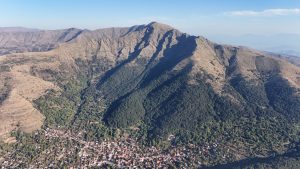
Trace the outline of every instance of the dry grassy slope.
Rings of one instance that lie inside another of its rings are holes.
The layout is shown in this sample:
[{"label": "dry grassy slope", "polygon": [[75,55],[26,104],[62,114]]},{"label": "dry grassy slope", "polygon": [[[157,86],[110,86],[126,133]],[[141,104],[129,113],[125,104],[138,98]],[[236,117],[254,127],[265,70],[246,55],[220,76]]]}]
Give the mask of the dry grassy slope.
[{"label": "dry grassy slope", "polygon": [[254,50],[243,47],[238,50],[237,55],[237,67],[236,71],[241,74],[245,77],[250,80],[257,80],[261,78],[262,78],[262,74],[268,73],[276,73],[278,74],[288,81],[293,87],[300,88],[300,67],[290,63],[285,60],[266,55],[262,52],[261,52]]},{"label": "dry grassy slope", "polygon": [[45,67],[42,65],[47,65],[54,70],[58,68],[58,62],[55,63],[55,59],[50,54],[28,53],[25,54],[15,54],[3,56],[0,59],[0,64],[2,68],[4,67],[7,69],[1,71],[0,74],[1,79],[0,84],[0,88],[1,94],[6,94],[5,100],[1,102],[0,107],[0,137],[6,137],[8,133],[17,127],[26,132],[30,132],[40,128],[43,122],[43,117],[41,113],[33,107],[32,101],[38,98],[42,95],[49,89],[58,89],[53,83],[46,81],[39,77],[33,76],[31,72],[32,67]]},{"label": "dry grassy slope", "polygon": [[[47,69],[66,74],[72,73],[72,71],[79,71],[75,63],[75,59],[90,60],[94,56],[104,60],[113,67],[119,62],[126,60],[130,54],[136,51],[137,47],[142,48],[141,57],[147,57],[152,56],[158,41],[152,40],[162,38],[160,32],[166,29],[171,30],[171,28],[165,25],[160,25],[152,24],[153,32],[148,44],[141,44],[140,46],[136,45],[141,42],[148,30],[144,26],[140,26],[129,28],[121,28],[103,29],[90,32],[86,32],[76,38],[73,43],[66,43],[51,51],[47,52],[40,52],[16,54],[5,55],[0,58],[0,65],[4,70],[0,72],[1,77],[0,86],[1,95],[7,95],[0,105],[0,137],[6,137],[9,132],[18,127],[23,131],[30,132],[39,128],[43,122],[43,117],[40,112],[34,108],[32,101],[40,97],[49,89],[60,89],[52,82],[44,80],[48,78],[40,74],[33,75],[31,71],[40,72]],[[19,42],[13,45],[17,45],[23,42]]]},{"label": "dry grassy slope", "polygon": [[[33,106],[32,101],[40,97],[49,89],[54,89],[59,90],[53,81],[54,79],[48,78],[41,74],[32,74],[31,70],[52,70],[56,72],[60,72],[66,75],[71,74],[75,71],[80,71],[75,62],[76,59],[89,60],[96,58],[104,62],[110,70],[125,61],[129,61],[123,66],[127,66],[139,67],[138,71],[143,71],[148,62],[158,63],[164,56],[164,51],[169,48],[174,47],[178,42],[178,38],[184,35],[180,32],[166,25],[156,23],[152,23],[148,25],[137,26],[129,28],[114,28],[83,32],[69,43],[65,43],[54,49],[48,52],[42,52],[15,54],[6,55],[0,57],[0,66],[5,69],[0,71],[0,94],[8,94],[0,105],[0,137],[7,135],[10,131],[19,126],[23,131],[30,132],[38,128],[42,125],[43,117]],[[196,43],[196,47],[191,56],[187,56],[173,68],[180,71],[186,64],[193,63],[193,68],[189,75],[191,77],[190,83],[194,85],[193,76],[198,73],[204,72],[210,75],[213,79],[208,79],[207,83],[211,84],[215,91],[220,94],[225,94],[222,89],[225,83],[233,77],[240,75],[249,80],[260,80],[262,71],[275,71],[290,82],[295,87],[300,88],[300,68],[285,61],[267,56],[264,53],[243,47],[238,47],[215,44],[202,37],[193,37]],[[14,44],[17,46],[25,41],[21,41]],[[138,52],[137,57],[129,58]],[[47,37],[42,41],[47,43]],[[29,46],[34,41],[29,41]],[[0,42],[0,47],[4,46]],[[143,59],[145,63],[139,61]]]},{"label": "dry grassy slope", "polygon": [[298,56],[285,55],[281,54],[277,54],[269,52],[265,52],[266,55],[269,55],[273,57],[283,59],[288,61],[289,62],[298,66],[300,66],[300,57]]},{"label": "dry grassy slope", "polygon": [[50,30],[46,31],[38,30],[23,30],[23,29],[19,31],[15,30],[9,31],[4,29],[0,29],[0,55],[12,53],[28,52],[37,51],[47,51],[56,47],[61,43],[64,43],[70,41],[75,38],[84,31],[81,30],[72,28],[71,29],[59,30]]},{"label": "dry grassy slope", "polygon": [[194,63],[193,73],[204,71],[213,77],[213,80],[208,80],[208,83],[212,84],[213,87],[218,94],[222,91],[222,86],[229,80],[237,75],[241,75],[248,80],[258,80],[263,78],[263,72],[275,72],[282,76],[284,79],[288,80],[293,87],[300,88],[300,68],[295,65],[290,63],[283,59],[275,58],[260,51],[255,50],[244,47],[237,47],[226,45],[221,45],[215,44],[203,38],[197,38],[197,47],[192,57],[191,57]]},{"label": "dry grassy slope", "polygon": [[[75,71],[79,71],[75,64],[75,59],[91,59],[91,57],[97,55],[102,56],[112,62],[116,62],[115,58],[116,50],[114,46],[122,48],[124,57],[128,56],[128,52],[135,50],[131,46],[135,44],[135,41],[129,42],[124,40],[120,43],[123,45],[119,45],[114,38],[113,34],[115,34],[119,37],[121,32],[123,35],[127,29],[118,29],[114,30],[108,29],[102,30],[98,30],[94,32],[88,32],[73,43],[64,44],[56,49],[48,52],[41,52],[25,53],[4,55],[0,57],[0,63],[1,67],[0,76],[0,94],[5,98],[0,105],[0,137],[7,138],[10,131],[14,129],[19,128],[26,132],[30,132],[40,128],[43,122],[44,117],[42,115],[37,109],[35,109],[32,101],[40,97],[49,89],[54,89],[59,90],[53,81],[57,80],[41,74],[42,70],[50,70],[62,73],[67,76]],[[38,73],[33,75],[32,70]],[[135,38],[139,38],[137,35]]]}]

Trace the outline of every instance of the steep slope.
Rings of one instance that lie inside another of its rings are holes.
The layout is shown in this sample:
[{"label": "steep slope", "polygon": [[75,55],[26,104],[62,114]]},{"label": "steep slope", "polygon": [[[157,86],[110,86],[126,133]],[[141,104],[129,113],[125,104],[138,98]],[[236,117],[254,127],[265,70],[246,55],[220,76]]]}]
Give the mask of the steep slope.
[{"label": "steep slope", "polygon": [[54,89],[56,88],[54,83],[46,81],[39,77],[33,76],[31,72],[34,67],[36,68],[40,66],[46,70],[48,66],[55,70],[55,67],[49,65],[53,64],[51,56],[45,56],[33,54],[22,55],[21,53],[16,55],[4,56],[0,58],[1,66],[0,76],[1,74],[0,90],[1,97],[0,104],[0,118],[1,122],[0,129],[1,136],[5,135],[17,127],[26,132],[31,132],[41,127],[44,118],[37,109],[33,106],[32,102],[38,98],[42,95],[49,89]]},{"label": "steep slope", "polygon": [[[99,66],[95,61],[94,65],[87,65],[100,71],[100,74],[114,66],[117,61],[123,57],[127,57],[120,54],[120,58],[113,58],[118,51],[114,50],[103,44],[101,40],[119,45],[115,40],[114,35],[118,37],[128,32],[129,28],[117,28],[115,29],[109,29],[97,30],[93,32],[85,32],[84,36],[80,36],[76,42],[72,43],[63,44],[58,48],[49,52],[39,52],[29,53],[11,54],[5,55],[0,58],[1,67],[0,76],[1,74],[0,93],[1,120],[0,129],[1,137],[5,137],[13,130],[17,128],[18,129],[29,132],[40,128],[43,122],[44,117],[42,115],[36,108],[33,102],[51,89],[58,91],[64,88],[64,85],[79,75],[88,76],[90,68],[86,67],[82,67],[80,63],[89,64],[94,60],[96,55],[104,55]],[[134,44],[137,42],[131,41],[124,41],[121,47],[116,46],[117,49],[122,47],[124,55],[127,55],[130,49],[130,43]],[[141,38],[143,34],[133,35],[133,38]],[[138,28],[133,27],[129,29],[134,30]]]},{"label": "steep slope", "polygon": [[100,121],[105,123],[106,127],[123,129],[145,127],[146,139],[151,140],[167,140],[168,136],[175,135],[176,142],[188,142],[207,143],[215,141],[222,142],[235,154],[235,159],[242,159],[258,152],[267,156],[271,150],[281,151],[285,148],[283,142],[297,142],[297,127],[300,121],[300,98],[299,94],[300,80],[300,68],[279,58],[275,58],[262,52],[242,47],[215,44],[204,38],[188,35],[164,24],[154,22],[147,25],[136,26],[128,28],[113,28],[82,32],[75,38],[71,35],[60,42],[69,41],[48,52],[40,52],[4,55],[0,58],[1,70],[1,106],[1,123],[1,135],[5,135],[16,128],[26,131],[31,131],[39,128],[45,118],[48,127],[63,125],[87,128]]},{"label": "steep slope", "polygon": [[[169,134],[178,131],[182,133],[190,131],[197,131],[198,126],[208,122],[234,120],[243,116],[248,117],[265,116],[274,115],[272,116],[284,115],[288,118],[292,117],[299,120],[299,95],[295,95],[299,89],[299,68],[291,64],[265,56],[261,53],[244,48],[226,47],[215,45],[208,41],[202,38],[192,37],[185,37],[179,40],[174,48],[165,49],[163,57],[148,73],[137,76],[132,79],[124,79],[124,74],[118,75],[117,72],[111,76],[111,80],[123,81],[129,87],[124,88],[124,84],[117,86],[115,82],[111,82],[109,86],[115,90],[109,92],[109,98],[116,92],[119,99],[115,100],[106,114],[105,119],[109,125],[119,127],[126,127],[138,124],[145,121],[156,130],[160,131],[153,135]],[[100,85],[100,90],[105,87],[105,83]],[[284,97],[285,98],[276,98],[277,94]],[[121,98],[118,91],[120,88]],[[288,91],[281,90],[286,88]],[[293,106],[289,105],[293,102]]]}]

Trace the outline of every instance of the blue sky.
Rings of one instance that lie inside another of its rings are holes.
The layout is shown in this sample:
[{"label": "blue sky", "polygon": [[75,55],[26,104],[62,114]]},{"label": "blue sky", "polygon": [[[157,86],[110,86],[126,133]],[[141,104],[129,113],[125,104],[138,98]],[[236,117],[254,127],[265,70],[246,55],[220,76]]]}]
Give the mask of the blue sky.
[{"label": "blue sky", "polygon": [[26,27],[46,29],[58,29],[72,27],[92,29],[117,26],[129,26],[148,23],[152,21],[162,22],[170,25],[190,34],[206,36],[214,40],[227,42],[228,38],[236,38],[240,36],[251,35],[261,35],[268,36],[288,34],[300,34],[300,0],[150,0],[146,1],[138,0],[0,0],[0,27],[21,26]]}]

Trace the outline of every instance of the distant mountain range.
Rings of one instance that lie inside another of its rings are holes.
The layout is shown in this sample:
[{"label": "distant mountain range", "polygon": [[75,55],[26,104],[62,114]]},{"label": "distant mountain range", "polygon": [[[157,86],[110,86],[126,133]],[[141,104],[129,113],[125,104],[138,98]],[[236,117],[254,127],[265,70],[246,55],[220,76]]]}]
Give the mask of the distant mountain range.
[{"label": "distant mountain range", "polygon": [[248,46],[257,49],[276,53],[281,54],[289,55],[300,56],[300,35],[298,34],[282,34],[268,35],[264,35],[246,34],[248,35],[243,35],[229,36],[221,35],[211,36],[210,38],[218,42],[223,43],[227,43],[235,45],[239,45]]},{"label": "distant mountain range", "polygon": [[83,30],[73,28],[62,30],[53,30],[47,31],[41,30],[15,27],[13,28],[0,28],[0,55],[11,53],[32,52],[45,51],[56,48],[60,43],[68,42],[77,37]]},{"label": "distant mountain range", "polygon": [[41,31],[38,29],[29,28],[21,27],[0,27],[0,32],[12,33],[15,32],[25,32],[23,33],[28,32],[32,32]]},{"label": "distant mountain range", "polygon": [[[18,28],[0,29],[0,99],[0,135],[3,141],[15,136],[11,132],[16,130],[27,133],[46,128],[63,129],[74,131],[84,131],[86,140],[100,140],[107,135],[117,135],[137,128],[140,140],[150,145],[164,145],[171,139],[174,145],[186,145],[190,143],[201,145],[216,143],[221,146],[220,153],[227,153],[228,157],[209,150],[205,152],[211,156],[211,160],[201,162],[205,167],[259,156],[267,157],[277,153],[288,152],[299,139],[300,105],[300,70],[298,58],[270,53],[239,46],[223,45],[215,43],[203,37],[189,35],[167,25],[155,22],[153,23],[125,28],[110,28],[91,31],[87,30],[71,29],[47,31]],[[72,166],[72,160],[67,164]]]}]

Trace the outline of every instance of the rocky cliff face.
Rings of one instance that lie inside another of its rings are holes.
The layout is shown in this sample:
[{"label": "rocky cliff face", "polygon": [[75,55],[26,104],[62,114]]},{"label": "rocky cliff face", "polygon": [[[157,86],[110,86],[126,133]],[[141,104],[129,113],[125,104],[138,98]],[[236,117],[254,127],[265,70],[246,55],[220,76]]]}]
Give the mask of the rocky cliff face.
[{"label": "rocky cliff face", "polygon": [[34,101],[50,90],[62,91],[64,82],[76,77],[80,74],[90,78],[90,82],[103,96],[108,106],[104,114],[103,121],[110,127],[126,127],[137,126],[143,123],[149,125],[154,136],[164,136],[172,133],[197,132],[205,122],[218,123],[252,117],[282,117],[294,122],[300,120],[300,99],[299,95],[300,79],[300,68],[282,59],[272,57],[262,52],[242,47],[216,44],[202,37],[191,36],[166,25],[154,22],[147,25],[136,26],[128,28],[115,28],[86,31],[71,29],[56,31],[45,31],[0,33],[0,65],[0,92],[1,96],[0,129],[0,136],[6,135],[11,131],[16,128],[29,132],[39,128],[43,124],[44,116],[35,107]]}]

